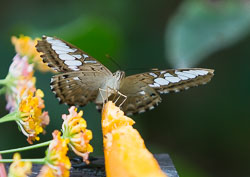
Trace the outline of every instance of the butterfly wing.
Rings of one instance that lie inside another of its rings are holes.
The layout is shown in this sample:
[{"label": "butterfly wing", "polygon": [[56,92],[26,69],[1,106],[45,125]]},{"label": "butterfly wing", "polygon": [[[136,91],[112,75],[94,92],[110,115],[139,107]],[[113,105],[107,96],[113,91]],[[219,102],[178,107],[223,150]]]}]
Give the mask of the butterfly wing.
[{"label": "butterfly wing", "polygon": [[112,76],[112,73],[103,65],[95,59],[76,47],[69,43],[55,37],[51,37],[43,36],[42,40],[38,41],[38,43],[36,47],[38,51],[43,53],[41,56],[44,62],[48,64],[48,66],[55,70],[64,73],[52,77],[51,84],[51,88],[54,93],[61,103],[65,103],[69,105],[75,105],[84,106],[89,102],[95,100],[98,94],[99,89],[106,81],[106,80]]},{"label": "butterfly wing", "polygon": [[55,70],[60,72],[75,71],[81,71],[79,70],[86,71],[101,71],[105,74],[110,75],[112,74],[107,68],[95,59],[83,51],[69,43],[60,39],[55,37],[50,37],[44,36],[41,38],[43,39],[38,41],[38,43],[36,47],[38,52],[44,53],[40,56],[43,58],[44,63],[47,63],[49,67],[50,67]]},{"label": "butterfly wing", "polygon": [[119,91],[123,94],[127,96],[127,99],[122,106],[122,110],[127,114],[132,114],[139,113],[143,112],[148,109],[153,109],[161,100],[159,93],[177,92],[183,90],[209,82],[213,76],[214,70],[198,68],[191,69],[184,69],[155,71],[138,74],[126,77],[122,82],[121,86]]},{"label": "butterfly wing", "polygon": [[53,76],[51,80],[51,88],[60,102],[61,103],[65,103],[69,105],[73,105],[84,106],[89,102],[95,100],[98,94],[99,90],[99,89],[105,81],[105,79],[102,74],[103,73],[89,72],[82,72],[79,71],[75,72],[69,72]]}]

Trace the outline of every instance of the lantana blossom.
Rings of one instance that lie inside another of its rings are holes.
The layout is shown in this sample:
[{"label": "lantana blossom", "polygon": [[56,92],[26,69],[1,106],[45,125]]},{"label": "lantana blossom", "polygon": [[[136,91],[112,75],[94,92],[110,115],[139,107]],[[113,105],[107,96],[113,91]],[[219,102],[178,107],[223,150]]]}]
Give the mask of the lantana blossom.
[{"label": "lantana blossom", "polygon": [[64,114],[62,117],[64,121],[62,125],[62,130],[64,139],[69,139],[69,146],[74,152],[76,155],[81,156],[86,163],[89,163],[88,159],[89,153],[93,152],[93,148],[89,143],[92,138],[92,134],[91,130],[88,130],[86,121],[82,118],[83,112],[84,111],[80,111],[78,114],[77,112],[77,107],[76,109],[73,105],[69,110],[69,115]]},{"label": "lantana blossom", "polygon": [[55,130],[52,135],[53,135],[53,139],[50,144],[46,152],[45,163],[45,167],[43,167],[41,173],[39,177],[41,177],[43,173],[44,174],[50,174],[51,176],[51,171],[55,177],[69,177],[70,172],[69,171],[71,164],[68,156],[67,155],[69,139],[65,139],[61,137],[61,132],[60,132],[57,130]]},{"label": "lantana blossom", "polygon": [[37,41],[41,39],[39,38],[35,38],[34,40],[28,36],[20,35],[20,37],[18,38],[14,36],[12,36],[11,40],[13,45],[15,46],[15,49],[18,54],[22,56],[26,56],[28,58],[29,62],[30,63],[34,63],[36,68],[41,71],[44,72],[49,72],[47,71],[54,72],[53,70],[48,67],[44,62],[43,64],[42,58],[41,58],[39,53],[36,49]]},{"label": "lantana blossom", "polygon": [[13,158],[14,160],[14,162],[10,165],[9,170],[9,172],[8,177],[27,177],[31,174],[31,170],[32,166],[31,162],[25,162],[21,161],[21,157],[20,154],[16,153],[15,153]]},{"label": "lantana blossom", "polygon": [[17,120],[17,122],[21,129],[24,135],[28,136],[27,140],[31,145],[33,140],[39,140],[38,134],[44,132],[44,127],[49,124],[49,117],[47,112],[42,112],[42,110],[45,106],[44,107],[44,102],[42,99],[44,95],[42,91],[39,89],[35,91],[37,92],[29,92],[26,96],[22,97],[22,98],[19,104],[18,116],[21,118]]},{"label": "lantana blossom", "polygon": [[28,63],[26,56],[22,58],[18,55],[16,55],[13,59],[13,61],[9,68],[9,72],[5,79],[3,81],[2,79],[3,88],[5,89],[5,93],[7,102],[6,109],[10,111],[11,112],[17,109],[18,105],[18,103],[20,100],[20,94],[24,95],[25,94],[27,90],[34,92],[36,90],[35,87],[35,83],[36,79],[33,75],[33,65]]}]

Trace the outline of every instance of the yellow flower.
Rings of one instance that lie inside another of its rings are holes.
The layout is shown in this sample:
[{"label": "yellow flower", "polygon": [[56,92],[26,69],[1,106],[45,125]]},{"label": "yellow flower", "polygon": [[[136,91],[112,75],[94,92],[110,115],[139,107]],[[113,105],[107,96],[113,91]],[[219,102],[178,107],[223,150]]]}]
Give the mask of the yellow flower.
[{"label": "yellow flower", "polygon": [[93,148],[89,143],[92,138],[92,134],[91,130],[86,129],[87,125],[86,121],[82,118],[83,113],[81,110],[78,114],[77,112],[77,108],[73,106],[69,109],[69,115],[64,115],[61,117],[65,120],[64,121],[62,126],[63,136],[65,139],[69,139],[69,145],[72,150],[78,155],[81,156],[86,163],[89,163],[88,159],[89,153],[93,152]]},{"label": "yellow flower", "polygon": [[15,46],[15,49],[18,54],[22,56],[27,56],[29,60],[30,63],[34,63],[36,68],[41,71],[44,72],[49,72],[47,71],[54,72],[53,70],[49,68],[46,64],[44,64],[41,57],[40,56],[39,51],[38,53],[35,47],[39,38],[36,38],[33,40],[29,37],[28,36],[20,35],[20,37],[18,38],[14,36],[12,36],[11,40],[13,45]]},{"label": "yellow flower", "polygon": [[27,96],[22,97],[20,102],[19,105],[19,110],[20,120],[18,121],[17,122],[21,129],[24,134],[28,137],[27,140],[31,145],[33,140],[39,140],[38,134],[42,133],[45,130],[43,129],[49,122],[49,117],[47,112],[42,112],[42,109],[45,107],[42,98],[44,95],[42,91],[38,89],[35,93],[29,91],[27,95]]},{"label": "yellow flower", "polygon": [[[70,142],[68,141],[70,140],[61,138],[61,133],[57,130],[56,129],[53,133],[53,139],[48,148],[46,152],[45,163],[50,169],[54,175],[54,176],[59,177],[69,177],[70,172],[69,171],[71,164],[69,158],[66,156],[67,154],[68,149],[67,144]],[[43,167],[46,168],[48,167]]]},{"label": "yellow flower", "polygon": [[32,166],[31,162],[23,162],[22,163],[20,154],[16,153],[15,153],[13,158],[14,160],[14,162],[10,165],[8,177],[27,177],[30,173],[31,175],[31,170]]}]

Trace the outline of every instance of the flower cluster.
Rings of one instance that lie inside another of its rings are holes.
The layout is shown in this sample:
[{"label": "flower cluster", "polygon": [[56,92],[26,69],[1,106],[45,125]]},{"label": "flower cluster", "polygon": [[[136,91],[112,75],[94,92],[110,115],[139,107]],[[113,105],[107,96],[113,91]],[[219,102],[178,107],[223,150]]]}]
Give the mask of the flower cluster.
[{"label": "flower cluster", "polygon": [[26,56],[22,58],[18,55],[16,55],[13,60],[12,64],[10,65],[9,72],[7,76],[1,83],[5,85],[4,89],[5,89],[7,104],[5,108],[11,112],[17,109],[18,105],[18,103],[20,100],[21,95],[25,95],[26,91],[30,91],[34,92],[36,90],[35,86],[35,82],[36,80],[34,76],[33,65],[28,63]]},{"label": "flower cluster", "polygon": [[65,139],[69,139],[69,145],[72,150],[79,156],[81,156],[86,163],[88,163],[88,157],[89,153],[93,152],[93,148],[89,143],[92,138],[92,133],[90,130],[86,129],[87,125],[86,121],[82,118],[83,113],[81,110],[78,114],[77,112],[77,108],[76,109],[73,105],[69,110],[69,115],[64,114],[62,117],[64,121],[62,127],[63,136]]},{"label": "flower cluster", "polygon": [[15,120],[19,126],[24,135],[28,137],[27,140],[31,145],[34,140],[39,140],[38,134],[44,132],[44,128],[49,122],[49,117],[47,112],[43,112],[42,109],[44,109],[43,92],[35,87],[36,79],[34,75],[34,64],[29,62],[30,58],[37,58],[38,52],[35,53],[35,42],[28,37],[21,36],[19,40],[13,36],[12,41],[15,45],[18,54],[14,57],[12,64],[10,65],[8,74],[4,80],[0,80],[0,86],[3,86],[0,90],[0,94],[5,93],[6,98],[7,102],[6,108],[11,113],[5,116],[0,119],[0,122],[11,121]]},{"label": "flower cluster", "polygon": [[[49,124],[49,119],[48,112],[42,111],[45,107],[43,99],[44,93],[35,87],[36,79],[34,76],[34,66],[40,70],[44,71],[48,71],[48,67],[42,63],[42,60],[35,48],[38,39],[33,40],[29,37],[25,36],[20,36],[20,38],[12,37],[12,42],[15,46],[17,54],[14,58],[9,70],[9,72],[5,79],[0,80],[0,94],[5,93],[7,102],[6,108],[11,112],[0,119],[0,123],[10,121],[15,121],[24,135],[27,136],[27,141],[31,144],[35,141],[40,139],[38,135],[44,132],[44,128]],[[71,164],[67,153],[68,149],[72,150],[76,155],[81,156],[86,163],[89,163],[88,159],[89,153],[93,152],[93,147],[89,144],[92,137],[92,132],[88,130],[86,121],[82,117],[83,113],[81,110],[78,114],[76,107],[72,106],[69,110],[69,115],[64,114],[62,117],[63,118],[62,131],[63,135],[61,137],[61,132],[56,129],[53,133],[53,140],[30,146],[16,149],[0,151],[0,154],[13,152],[31,149],[49,145],[45,158],[39,159],[28,159],[22,160],[19,154],[14,154],[14,162],[10,165],[8,177],[27,177],[31,172],[31,162],[44,164],[38,177],[69,177],[69,171]],[[0,162],[11,162],[11,160],[1,159],[0,157]]]},{"label": "flower cluster", "polygon": [[42,109],[45,107],[42,98],[44,95],[42,91],[38,89],[37,91],[33,93],[34,92],[29,91],[27,95],[28,96],[22,97],[21,101],[19,105],[19,117],[22,118],[17,121],[23,133],[28,137],[27,140],[31,145],[33,140],[39,140],[38,134],[42,133],[44,131],[43,128],[47,125],[49,124],[49,117],[47,112],[42,112]]},{"label": "flower cluster", "polygon": [[29,63],[34,63],[36,68],[41,71],[44,72],[54,72],[53,70],[49,68],[46,64],[44,64],[41,57],[40,56],[39,51],[38,53],[35,47],[37,44],[37,40],[38,42],[39,38],[35,38],[33,41],[30,37],[26,36],[20,35],[20,37],[18,38],[14,36],[11,39],[12,42],[15,47],[16,52],[21,56],[25,56],[29,59]]},{"label": "flower cluster", "polygon": [[45,162],[45,166],[44,166],[40,176],[49,176],[46,174],[48,174],[60,177],[68,177],[69,175],[69,170],[71,166],[71,164],[69,159],[67,156],[68,147],[67,146],[69,142],[69,140],[67,139],[65,139],[60,136],[62,134],[57,130],[56,129],[53,133],[53,139],[49,146],[49,147],[46,152]]}]

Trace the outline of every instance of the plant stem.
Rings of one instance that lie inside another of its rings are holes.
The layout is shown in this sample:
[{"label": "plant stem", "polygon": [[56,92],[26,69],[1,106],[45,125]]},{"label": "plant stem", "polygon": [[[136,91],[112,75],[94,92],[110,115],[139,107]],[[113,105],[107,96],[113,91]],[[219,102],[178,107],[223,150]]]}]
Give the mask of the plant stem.
[{"label": "plant stem", "polygon": [[[45,162],[45,158],[40,158],[42,159],[21,159],[22,162],[27,162],[28,161],[34,163],[40,164],[44,164]],[[15,160],[11,159],[2,159],[1,158],[0,163],[11,163]]]},{"label": "plant stem", "polygon": [[17,111],[10,113],[1,118],[0,119],[0,123],[11,121],[16,121],[20,119]]},{"label": "plant stem", "polygon": [[24,147],[18,148],[7,150],[0,151],[0,154],[5,154],[10,153],[23,151],[37,148],[41,147],[48,146],[52,140],[49,141],[48,141],[41,143],[37,144]]},{"label": "plant stem", "polygon": [[5,87],[4,87],[0,89],[0,95],[5,93],[6,89]]}]

